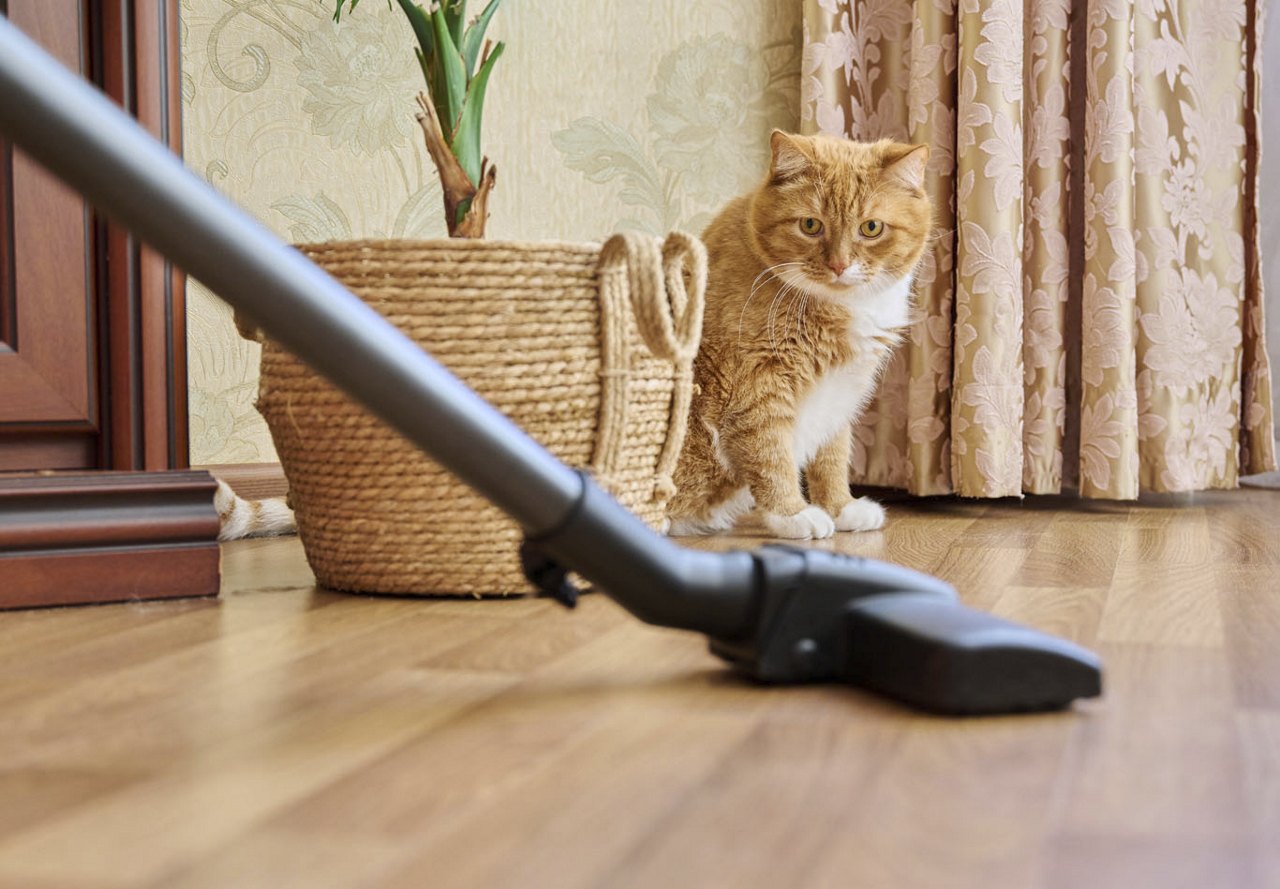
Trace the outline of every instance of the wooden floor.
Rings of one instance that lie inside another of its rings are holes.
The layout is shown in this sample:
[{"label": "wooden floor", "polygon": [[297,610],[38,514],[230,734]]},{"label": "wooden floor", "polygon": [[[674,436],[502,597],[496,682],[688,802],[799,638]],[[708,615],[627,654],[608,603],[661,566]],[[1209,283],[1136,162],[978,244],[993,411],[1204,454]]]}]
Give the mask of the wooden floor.
[{"label": "wooden floor", "polygon": [[226,547],[222,599],[0,614],[0,888],[25,889],[104,887],[619,887],[1064,887],[1280,887],[1280,492],[1253,490],[1135,506],[1051,501],[964,504],[946,500],[893,504],[887,530],[820,544],[936,572],[955,584],[969,603],[1097,647],[1107,665],[1106,697],[1061,714],[952,721],[922,716],[847,688],[756,688],[726,675],[698,637],[641,626],[599,595],[571,613],[545,601],[470,602],[355,598],[314,590],[296,541],[244,542]]}]

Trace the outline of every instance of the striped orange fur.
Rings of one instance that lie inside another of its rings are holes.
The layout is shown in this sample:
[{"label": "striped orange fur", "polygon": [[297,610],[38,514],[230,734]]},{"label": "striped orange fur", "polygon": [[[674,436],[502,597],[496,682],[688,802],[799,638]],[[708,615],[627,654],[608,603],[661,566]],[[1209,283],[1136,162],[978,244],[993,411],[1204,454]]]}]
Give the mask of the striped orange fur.
[{"label": "striped orange fur", "polygon": [[[756,506],[772,535],[789,538],[827,537],[838,530],[869,530],[883,525],[883,508],[868,499],[853,500],[848,483],[851,423],[862,411],[889,356],[901,340],[909,320],[912,281],[931,227],[931,205],[923,187],[928,148],[885,141],[868,144],[826,137],[802,137],[774,131],[769,175],[757,189],[729,203],[703,234],[710,259],[703,342],[695,364],[696,387],[688,432],[675,478],[678,491],[669,509],[672,534],[698,534],[730,529],[741,515]],[[808,487],[808,502],[801,491],[802,470]]]}]

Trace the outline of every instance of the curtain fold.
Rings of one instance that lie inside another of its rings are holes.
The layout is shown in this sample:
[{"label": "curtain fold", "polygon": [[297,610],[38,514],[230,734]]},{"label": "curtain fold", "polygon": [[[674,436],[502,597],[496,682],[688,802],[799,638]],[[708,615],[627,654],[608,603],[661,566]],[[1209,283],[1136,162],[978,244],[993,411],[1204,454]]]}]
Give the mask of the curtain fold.
[{"label": "curtain fold", "polygon": [[867,140],[885,137],[931,145],[930,190],[936,202],[936,232],[916,283],[919,319],[885,374],[880,393],[854,433],[853,480],[926,494],[996,497],[1077,489],[1085,497],[1130,499],[1142,492],[1234,487],[1240,475],[1273,469],[1275,457],[1257,244],[1257,0],[983,0],[805,0],[802,129]]}]

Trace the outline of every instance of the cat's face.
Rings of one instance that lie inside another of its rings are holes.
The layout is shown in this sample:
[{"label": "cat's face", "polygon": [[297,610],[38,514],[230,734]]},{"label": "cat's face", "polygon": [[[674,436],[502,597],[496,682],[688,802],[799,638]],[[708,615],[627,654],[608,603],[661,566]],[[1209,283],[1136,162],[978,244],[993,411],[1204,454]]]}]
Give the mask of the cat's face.
[{"label": "cat's face", "polygon": [[781,280],[817,295],[841,298],[884,289],[913,272],[926,244],[931,224],[931,206],[923,187],[928,148],[890,142],[860,143],[828,137],[802,137],[775,131],[772,137],[772,160],[769,178],[756,195],[751,208],[752,245]]}]

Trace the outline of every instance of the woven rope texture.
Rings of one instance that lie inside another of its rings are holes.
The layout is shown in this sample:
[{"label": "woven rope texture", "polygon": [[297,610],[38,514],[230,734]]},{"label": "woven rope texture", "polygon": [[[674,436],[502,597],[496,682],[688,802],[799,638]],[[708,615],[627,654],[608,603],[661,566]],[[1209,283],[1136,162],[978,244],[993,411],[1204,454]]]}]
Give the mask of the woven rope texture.
[{"label": "woven rope texture", "polygon": [[[302,250],[563,461],[590,470],[600,483],[653,527],[662,524],[692,395],[692,366],[701,329],[706,262],[701,243],[681,233],[659,240],[629,233],[599,244],[467,240],[334,242],[303,246]],[[258,408],[266,419],[290,485],[290,497],[309,562],[320,584],[337,589],[380,593],[501,595],[530,592],[518,564],[519,529],[512,521],[273,342],[263,348]]]}]

